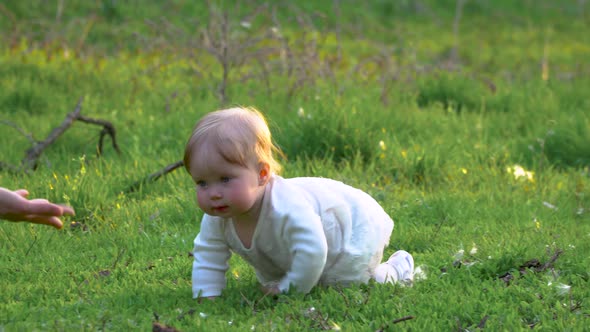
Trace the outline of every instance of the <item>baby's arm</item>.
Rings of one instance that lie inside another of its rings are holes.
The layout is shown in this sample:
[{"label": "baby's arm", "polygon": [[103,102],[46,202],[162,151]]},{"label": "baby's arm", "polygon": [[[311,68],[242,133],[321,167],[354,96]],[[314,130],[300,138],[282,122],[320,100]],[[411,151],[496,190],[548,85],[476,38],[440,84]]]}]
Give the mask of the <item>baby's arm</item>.
[{"label": "baby's arm", "polygon": [[317,214],[304,211],[299,211],[295,215],[291,216],[287,222],[284,233],[287,245],[289,245],[292,257],[292,262],[291,267],[279,284],[278,289],[282,292],[287,291],[291,285],[295,287],[297,291],[307,293],[316,285],[320,278],[324,269],[326,262],[328,250],[327,243],[320,218]]},{"label": "baby's arm", "polygon": [[221,225],[222,221],[212,221],[210,216],[204,215],[201,225],[201,230],[194,242],[195,246],[193,252],[194,258],[192,276],[192,282],[193,298],[214,298],[220,295],[226,284],[225,274],[228,268],[228,261],[231,255],[229,248],[225,242]]}]

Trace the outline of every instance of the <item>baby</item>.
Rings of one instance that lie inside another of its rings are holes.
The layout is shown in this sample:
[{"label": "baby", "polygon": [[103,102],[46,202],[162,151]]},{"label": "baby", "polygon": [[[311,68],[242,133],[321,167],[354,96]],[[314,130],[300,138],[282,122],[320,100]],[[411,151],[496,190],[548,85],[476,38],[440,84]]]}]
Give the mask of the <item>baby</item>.
[{"label": "baby", "polygon": [[397,251],[386,262],[381,263],[384,250],[388,245],[394,224],[382,207],[370,196],[362,191],[337,181],[325,178],[305,177],[286,179],[278,175],[282,168],[273,155],[280,152],[273,143],[268,125],[260,112],[251,108],[232,108],[208,113],[197,124],[185,147],[184,164],[195,183],[198,205],[204,212],[199,233],[194,242],[194,259],[192,275],[192,289],[194,298],[213,298],[219,296],[226,285],[226,273],[231,252],[237,253],[253,267],[264,292],[271,294],[283,293],[293,289],[307,294],[315,285],[366,283],[372,278],[379,282],[410,282],[413,278],[414,264],[412,256],[405,251]]}]

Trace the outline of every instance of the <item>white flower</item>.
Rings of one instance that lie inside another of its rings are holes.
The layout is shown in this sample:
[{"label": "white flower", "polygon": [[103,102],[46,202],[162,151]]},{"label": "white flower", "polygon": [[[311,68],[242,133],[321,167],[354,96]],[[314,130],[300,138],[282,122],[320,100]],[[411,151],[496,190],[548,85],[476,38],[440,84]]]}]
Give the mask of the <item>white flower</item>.
[{"label": "white flower", "polygon": [[554,210],[558,210],[558,207],[548,202],[544,201],[543,204],[546,207]]},{"label": "white flower", "polygon": [[251,23],[247,21],[242,21],[240,24],[242,27],[247,29],[251,28]]},{"label": "white flower", "polygon": [[559,295],[563,295],[561,296],[568,294],[570,291],[571,287],[572,286],[561,283],[557,285],[556,286],[557,290]]},{"label": "white flower", "polygon": [[423,280],[427,279],[427,276],[422,266],[419,266],[415,268],[414,273],[414,280],[416,281]]},{"label": "white flower", "polygon": [[523,177],[527,179],[532,182],[534,181],[534,172],[525,170],[521,165],[515,164],[514,166],[510,167],[507,168],[507,171],[512,174],[515,178],[516,179]]},{"label": "white flower", "polygon": [[272,27],[271,30],[272,33],[277,37],[281,38],[282,36],[282,35],[280,31],[277,27]]},{"label": "white flower", "polygon": [[303,108],[301,107],[300,107],[297,112],[297,115],[302,118],[305,117],[305,112]]},{"label": "white flower", "polygon": [[202,318],[206,318],[208,315],[202,312],[199,312],[199,316]]},{"label": "white flower", "polygon": [[476,254],[478,249],[477,248],[474,242],[472,249],[471,247],[471,249],[469,253],[471,254],[469,255],[474,255]]}]

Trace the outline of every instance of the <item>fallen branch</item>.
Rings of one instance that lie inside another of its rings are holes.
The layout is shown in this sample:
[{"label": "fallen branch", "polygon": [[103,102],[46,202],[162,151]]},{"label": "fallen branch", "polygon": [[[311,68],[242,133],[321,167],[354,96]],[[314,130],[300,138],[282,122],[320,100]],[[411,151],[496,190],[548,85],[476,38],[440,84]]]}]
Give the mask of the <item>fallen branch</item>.
[{"label": "fallen branch", "polygon": [[157,180],[164,175],[170,173],[180,167],[184,166],[184,162],[181,160],[168,165],[159,171],[149,175],[143,179],[135,182],[125,190],[125,193],[136,192],[142,185],[153,182]]},{"label": "fallen branch", "polygon": [[102,155],[103,147],[103,142],[105,134],[111,137],[113,147],[118,154],[121,154],[120,150],[116,141],[116,131],[113,125],[109,122],[104,120],[96,119],[89,118],[81,115],[78,115],[76,119],[82,122],[91,124],[102,125],[104,129],[100,133],[98,151],[98,155]]},{"label": "fallen branch", "polygon": [[74,111],[68,114],[65,119],[60,126],[54,129],[44,141],[38,142],[32,147],[26,151],[26,155],[21,164],[21,167],[26,170],[32,169],[36,169],[37,165],[37,161],[40,156],[45,148],[51,144],[62,134],[70,127],[77,117],[81,111],[81,105],[84,97],[81,97],[78,102]]},{"label": "fallen branch", "polygon": [[[564,251],[560,249],[556,249],[552,256],[544,263],[542,265],[538,259],[532,259],[526,262],[519,266],[518,272],[521,276],[527,273],[527,271],[532,271],[533,273],[537,273],[544,272],[549,269],[553,267],[554,264],[559,257]],[[502,280],[508,285],[514,279],[514,275],[510,272],[508,272],[498,277]]]},{"label": "fallen branch", "polygon": [[[407,316],[396,319],[392,321],[392,324],[398,324],[398,323],[413,319],[416,317],[409,315],[411,316]],[[382,332],[386,330],[390,327],[389,324],[386,324],[380,328],[377,332]]]},{"label": "fallen branch", "polygon": [[98,145],[98,156],[102,155],[104,138],[107,135],[111,137],[113,147],[118,154],[121,153],[116,140],[116,130],[112,123],[104,120],[90,118],[81,115],[83,96],[78,101],[78,102],[73,112],[67,114],[66,117],[58,127],[52,130],[45,140],[41,141],[35,140],[31,134],[27,133],[15,124],[9,121],[4,120],[0,123],[13,127],[31,142],[32,147],[26,150],[25,156],[21,162],[20,168],[0,161],[0,171],[7,170],[14,172],[33,170],[37,168],[38,160],[46,148],[57,140],[76,120],[86,123],[98,125],[104,127],[100,133]]}]

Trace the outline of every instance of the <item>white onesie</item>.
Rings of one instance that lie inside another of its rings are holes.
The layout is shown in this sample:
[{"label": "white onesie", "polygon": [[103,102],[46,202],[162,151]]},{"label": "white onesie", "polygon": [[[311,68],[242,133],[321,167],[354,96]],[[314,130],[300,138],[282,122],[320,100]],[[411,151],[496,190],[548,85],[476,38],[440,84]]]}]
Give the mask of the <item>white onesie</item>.
[{"label": "white onesie", "polygon": [[375,268],[381,263],[383,251],[388,244],[394,225],[392,220],[378,203],[365,192],[331,179],[309,177],[285,179],[274,174],[266,186],[260,214],[250,248],[245,248],[238,237],[231,220],[205,214],[202,219],[200,231],[195,240],[192,280],[193,297],[219,296],[226,285],[225,277],[231,252],[237,253],[254,268],[258,279],[263,285],[276,285],[283,293],[293,287],[306,294],[317,284],[333,284],[366,283],[373,275]]}]

